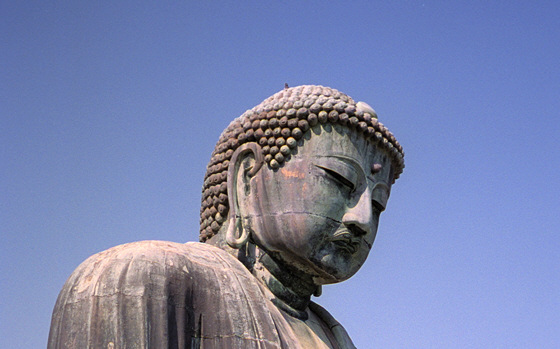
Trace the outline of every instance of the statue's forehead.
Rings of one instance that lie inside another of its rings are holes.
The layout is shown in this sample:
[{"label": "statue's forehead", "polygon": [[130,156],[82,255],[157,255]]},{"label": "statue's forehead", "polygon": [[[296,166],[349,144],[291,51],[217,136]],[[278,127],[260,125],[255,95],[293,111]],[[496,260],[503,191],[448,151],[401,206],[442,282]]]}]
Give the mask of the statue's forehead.
[{"label": "statue's forehead", "polygon": [[318,125],[312,128],[305,138],[305,142],[302,146],[303,152],[311,156],[318,156],[322,157],[329,156],[333,156],[348,157],[356,160],[364,169],[368,174],[372,169],[373,164],[377,163],[381,165],[384,170],[390,168],[390,161],[387,156],[387,153],[374,145],[361,134],[347,127],[339,125]]}]

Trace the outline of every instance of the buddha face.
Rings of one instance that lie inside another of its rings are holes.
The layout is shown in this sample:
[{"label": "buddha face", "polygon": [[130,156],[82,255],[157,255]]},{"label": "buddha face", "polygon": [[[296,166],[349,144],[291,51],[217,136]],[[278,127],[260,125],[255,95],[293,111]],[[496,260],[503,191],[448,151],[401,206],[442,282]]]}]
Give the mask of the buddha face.
[{"label": "buddha face", "polygon": [[264,166],[255,176],[245,180],[243,187],[238,189],[240,213],[245,224],[249,227],[255,243],[278,257],[281,261],[312,277],[317,285],[342,281],[354,275],[366,260],[375,238],[380,214],[386,206],[392,180],[390,160],[385,152],[370,143],[361,135],[343,126],[326,124],[315,126],[285,164],[280,169],[274,171]]}]

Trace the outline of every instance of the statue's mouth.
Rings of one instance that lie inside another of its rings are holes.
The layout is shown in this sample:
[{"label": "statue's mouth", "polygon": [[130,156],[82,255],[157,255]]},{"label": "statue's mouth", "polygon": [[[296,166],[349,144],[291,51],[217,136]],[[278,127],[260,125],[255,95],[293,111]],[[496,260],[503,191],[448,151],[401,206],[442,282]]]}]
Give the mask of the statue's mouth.
[{"label": "statue's mouth", "polygon": [[352,254],[356,253],[359,249],[361,244],[361,239],[353,235],[346,230],[342,230],[336,232],[330,240],[331,242],[335,244],[338,248],[348,252],[348,253]]}]

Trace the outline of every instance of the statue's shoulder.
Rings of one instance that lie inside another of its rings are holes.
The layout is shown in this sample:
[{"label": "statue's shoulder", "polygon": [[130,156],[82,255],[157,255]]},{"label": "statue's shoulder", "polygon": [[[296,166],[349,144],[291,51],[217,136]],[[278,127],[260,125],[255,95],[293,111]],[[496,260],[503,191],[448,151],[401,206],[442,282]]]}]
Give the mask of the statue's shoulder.
[{"label": "statue's shoulder", "polygon": [[259,342],[278,343],[279,339],[274,324],[270,319],[266,302],[255,279],[243,264],[223,250],[208,244],[198,243],[178,243],[162,241],[142,241],[116,246],[91,256],[75,270],[64,285],[55,305],[49,339],[49,348],[105,348],[112,345],[116,347],[180,347],[191,345],[196,348],[203,341],[210,347],[260,347]]},{"label": "statue's shoulder", "polygon": [[86,260],[84,264],[94,263],[99,263],[100,261],[113,259],[120,260],[139,260],[154,261],[181,258],[188,259],[192,258],[196,259],[216,255],[221,255],[226,254],[226,252],[214,246],[207,244],[195,242],[180,243],[167,241],[153,240],[140,241],[128,243],[112,247],[106,250],[93,255]]},{"label": "statue's shoulder", "polygon": [[[246,269],[239,261],[224,251],[211,245],[195,242],[181,243],[151,240],[134,242],[116,246],[95,254],[84,261],[72,274],[66,283],[65,288],[70,287],[75,295],[84,294],[97,294],[116,291],[123,292],[132,291],[148,284],[172,281],[178,283],[185,283],[194,277],[198,279],[200,286],[204,287],[203,280],[207,274],[212,275],[223,272],[246,273]],[[88,288],[90,292],[85,292]]]},{"label": "statue's shoulder", "polygon": [[179,243],[169,241],[149,240],[138,241],[115,246],[91,256],[83,263],[95,263],[101,260],[114,259],[124,259],[157,260],[163,260],[180,258],[189,259],[205,259],[209,257],[218,255],[225,256],[226,252],[212,245],[196,242]]}]

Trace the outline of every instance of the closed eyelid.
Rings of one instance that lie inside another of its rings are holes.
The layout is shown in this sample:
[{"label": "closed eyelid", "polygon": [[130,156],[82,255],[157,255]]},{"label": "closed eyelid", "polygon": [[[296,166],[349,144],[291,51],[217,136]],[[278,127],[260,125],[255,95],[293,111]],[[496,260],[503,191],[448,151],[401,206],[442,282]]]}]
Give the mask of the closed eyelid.
[{"label": "closed eyelid", "polygon": [[372,191],[372,201],[373,205],[377,207],[381,211],[385,210],[390,193],[388,185],[382,182],[378,182],[374,187]]},{"label": "closed eyelid", "polygon": [[355,190],[356,186],[352,181],[348,179],[343,175],[342,175],[336,171],[330,169],[319,165],[314,165],[322,169],[337,180],[338,181],[350,188],[352,191]]},{"label": "closed eyelid", "polygon": [[345,162],[340,160],[336,158],[319,158],[312,162],[316,166],[330,172],[335,174],[335,178],[338,175],[350,183],[352,188],[355,189],[357,185],[358,179],[358,174],[356,170],[350,165]]},{"label": "closed eyelid", "polygon": [[385,208],[382,204],[375,200],[372,200],[372,206],[380,212],[382,212],[386,209]]}]

